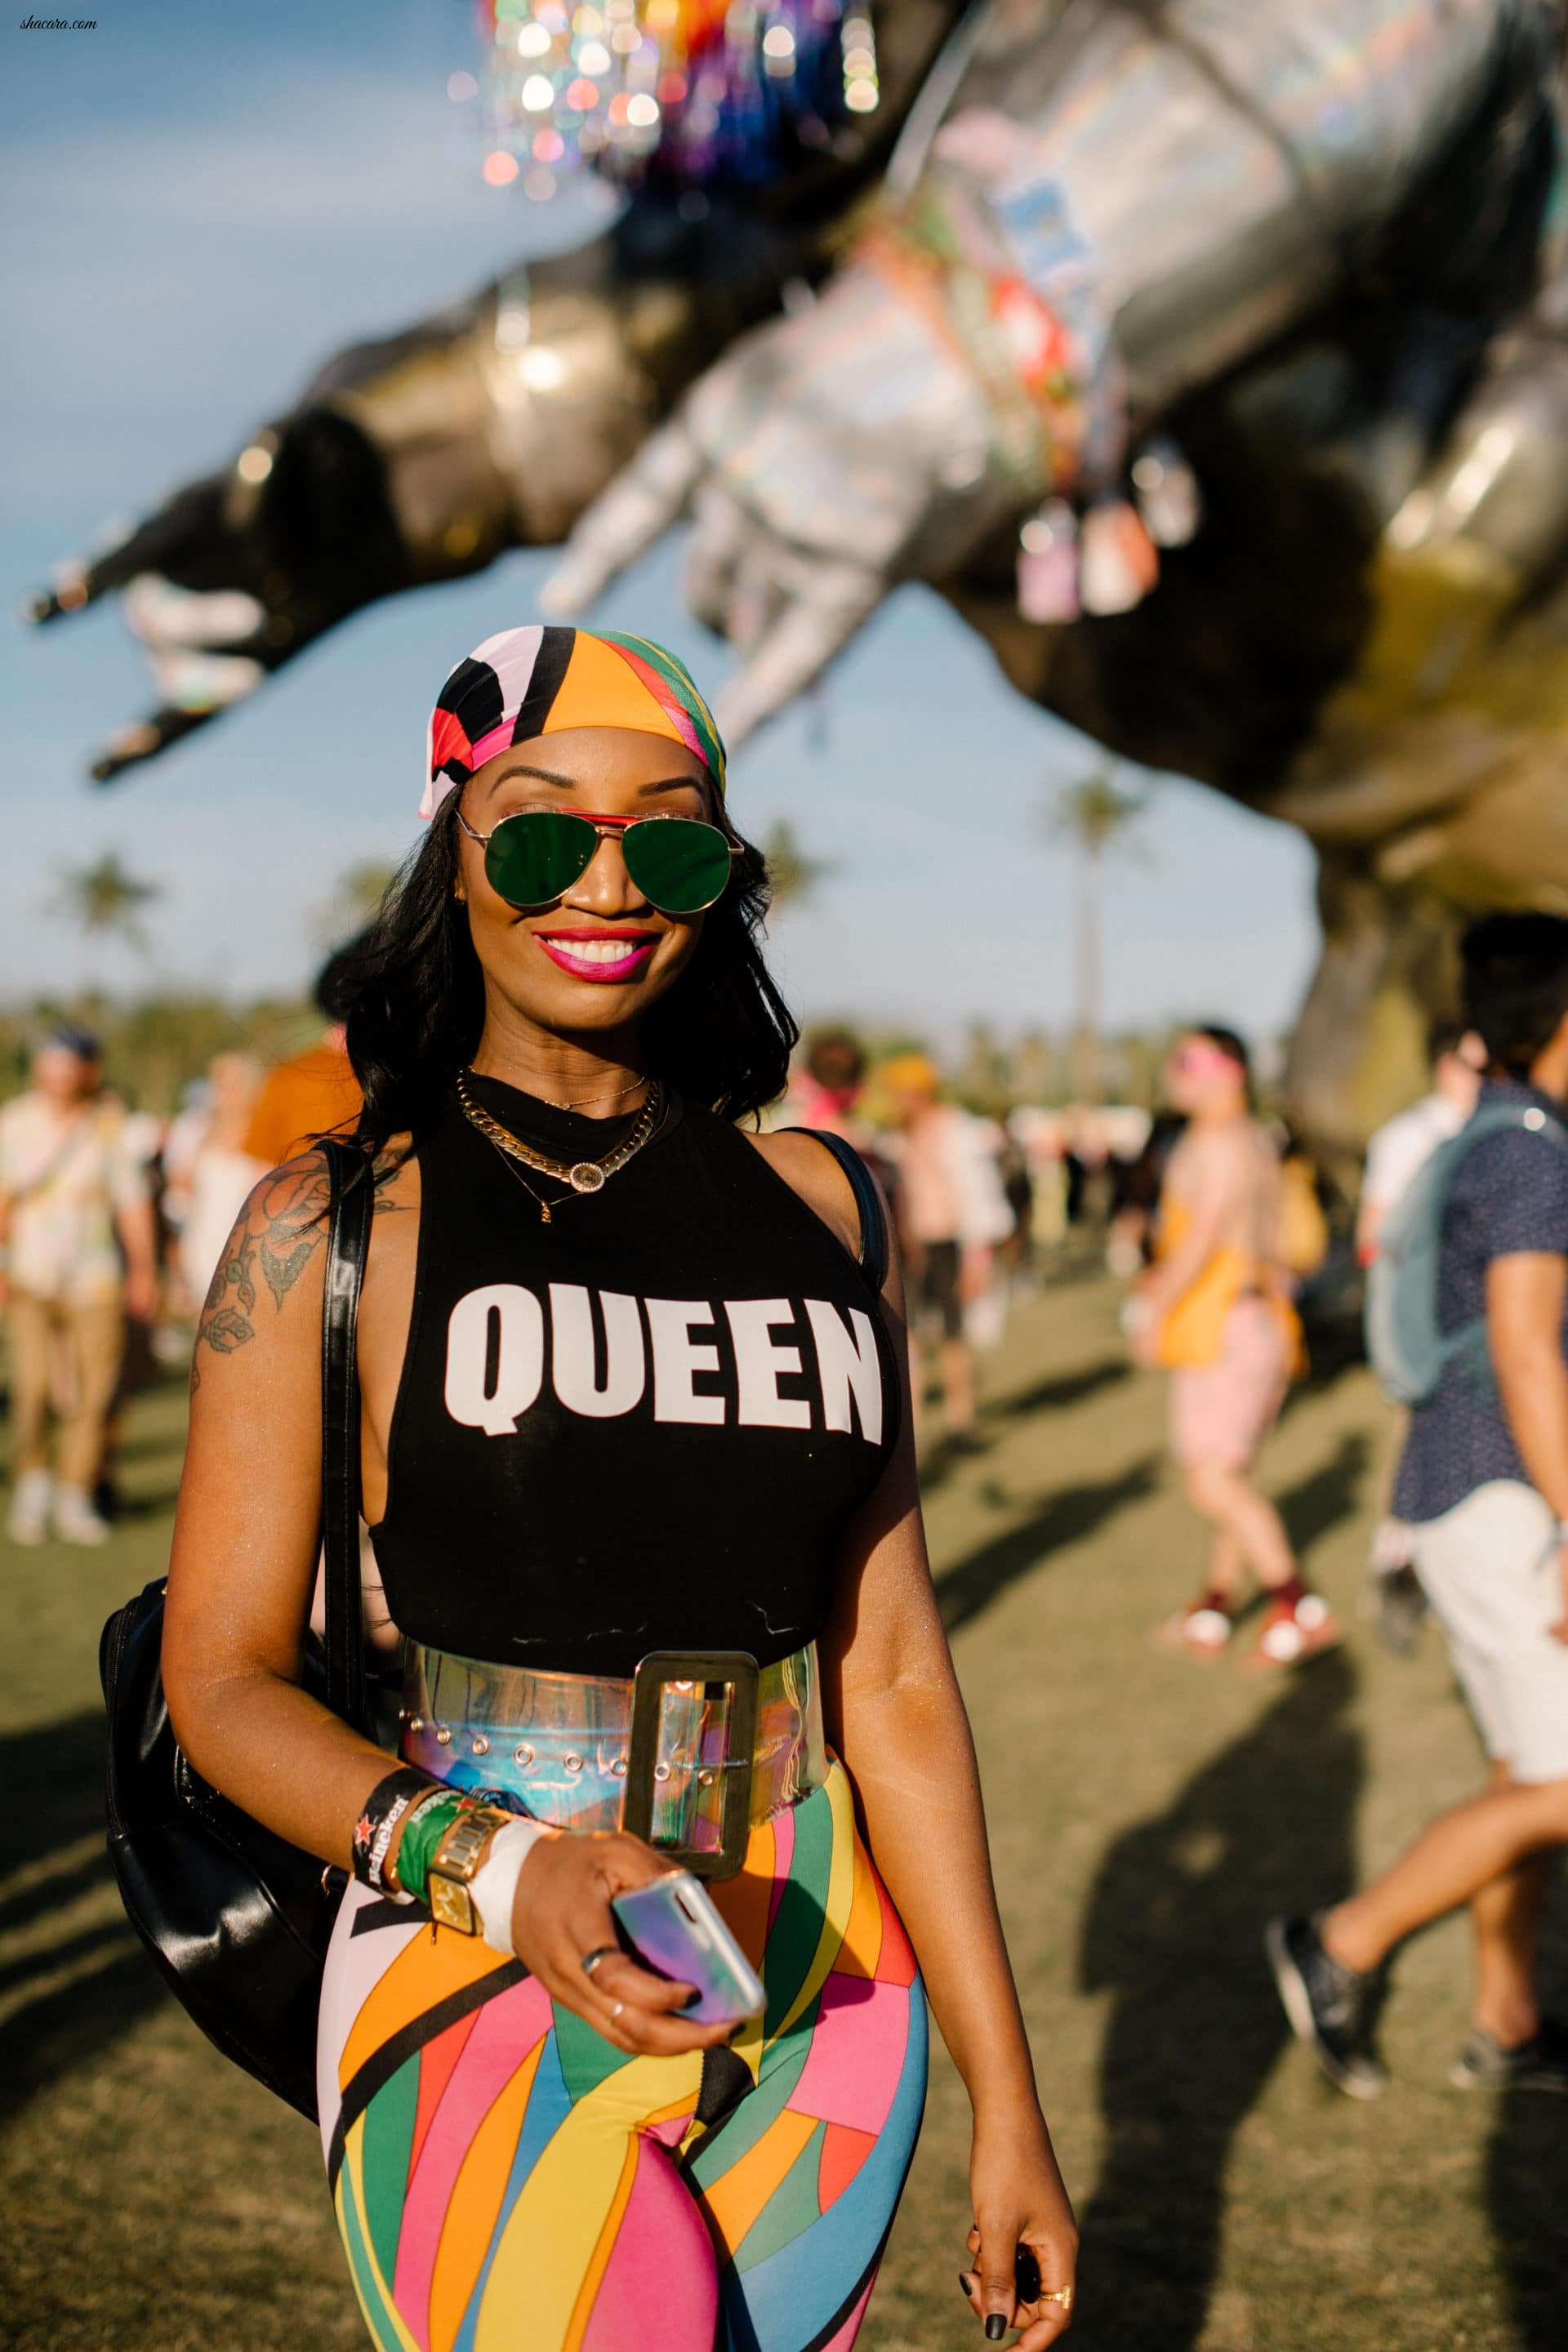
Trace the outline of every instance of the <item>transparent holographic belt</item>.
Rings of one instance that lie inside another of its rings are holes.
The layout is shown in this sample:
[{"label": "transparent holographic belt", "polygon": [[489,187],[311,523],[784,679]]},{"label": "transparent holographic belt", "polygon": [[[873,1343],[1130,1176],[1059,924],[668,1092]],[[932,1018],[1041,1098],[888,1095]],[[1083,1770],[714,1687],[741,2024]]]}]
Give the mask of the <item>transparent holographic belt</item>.
[{"label": "transparent holographic belt", "polygon": [[741,1869],[750,1829],[823,1784],[827,1765],[816,1643],[766,1667],[737,1651],[652,1653],[629,1678],[546,1673],[468,1659],[408,1643],[398,1752],[452,1787],[489,1790],[550,1825],[588,1830],[626,1828],[701,1876],[724,1877]]}]

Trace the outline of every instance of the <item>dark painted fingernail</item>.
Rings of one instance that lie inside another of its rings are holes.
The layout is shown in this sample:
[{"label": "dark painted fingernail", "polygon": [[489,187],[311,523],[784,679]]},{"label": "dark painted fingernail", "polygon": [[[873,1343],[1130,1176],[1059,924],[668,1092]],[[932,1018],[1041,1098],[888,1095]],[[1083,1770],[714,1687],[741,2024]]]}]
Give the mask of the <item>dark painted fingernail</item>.
[{"label": "dark painted fingernail", "polygon": [[967,2275],[962,2272],[958,2275],[960,2286],[967,2300],[972,2300],[973,2293]]},{"label": "dark painted fingernail", "polygon": [[984,2328],[984,2336],[988,2341],[1001,2341],[1006,2331],[1006,2322],[1002,2315],[994,2313],[986,2318]]}]

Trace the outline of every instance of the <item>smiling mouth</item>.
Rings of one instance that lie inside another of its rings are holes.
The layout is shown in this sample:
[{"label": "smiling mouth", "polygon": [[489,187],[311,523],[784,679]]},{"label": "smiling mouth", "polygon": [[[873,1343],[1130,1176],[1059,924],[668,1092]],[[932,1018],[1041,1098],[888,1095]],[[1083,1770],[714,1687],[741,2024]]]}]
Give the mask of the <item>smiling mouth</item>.
[{"label": "smiling mouth", "polygon": [[574,976],[598,983],[624,982],[640,971],[652,954],[657,937],[646,930],[553,933],[535,933],[540,946],[557,966]]}]

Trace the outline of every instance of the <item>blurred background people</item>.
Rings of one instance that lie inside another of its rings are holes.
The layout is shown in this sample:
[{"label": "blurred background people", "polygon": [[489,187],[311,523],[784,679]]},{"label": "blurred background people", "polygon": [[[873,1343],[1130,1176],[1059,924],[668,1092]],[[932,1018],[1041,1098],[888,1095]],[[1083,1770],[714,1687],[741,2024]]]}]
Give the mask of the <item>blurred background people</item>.
[{"label": "blurred background people", "polygon": [[1135,1355],[1170,1370],[1170,1440],[1190,1504],[1213,1530],[1207,1582],[1196,1601],[1164,1628],[1167,1640],[1201,1654],[1214,1654],[1229,1641],[1247,1570],[1270,1596],[1267,1621],[1249,1664],[1259,1669],[1285,1666],[1340,1638],[1338,1626],[1321,1598],[1306,1591],[1280,1516],[1253,1481],[1255,1461],[1279,1413],[1300,1353],[1300,1329],[1278,1249],[1283,1190],[1278,1151],[1252,1111],[1247,1049],[1234,1031],[1216,1025],[1189,1028],[1176,1042],[1164,1075],[1171,1105],[1187,1122],[1167,1162],[1160,1197],[1156,1258],[1133,1295],[1131,1324]]},{"label": "blurred background people", "polygon": [[243,1152],[265,1170],[279,1165],[321,1133],[351,1127],[359,1116],[363,1099],[346,1052],[345,1027],[350,1001],[347,993],[357,940],[338,949],[317,975],[312,993],[326,1026],[316,1046],[273,1066],[263,1077],[241,1142]]},{"label": "blurred background people", "polygon": [[[1427,1094],[1374,1131],[1369,1142],[1355,1230],[1357,1259],[1363,1267],[1373,1263],[1385,1223],[1434,1151],[1464,1126],[1475,1108],[1487,1058],[1484,1042],[1460,1021],[1444,1019],[1432,1023],[1426,1044],[1433,1085]],[[1385,1509],[1374,1529],[1369,1554],[1370,1609],[1385,1645],[1397,1654],[1412,1655],[1427,1605],[1413,1565],[1413,1534],[1406,1525]],[[1393,1440],[1383,1475],[1386,1495],[1407,1425],[1402,1413],[1394,1416]]]},{"label": "blurred background people", "polygon": [[1568,2093],[1568,2026],[1542,2016],[1536,1980],[1551,1854],[1568,1842],[1568,919],[1542,914],[1499,914],[1474,925],[1463,942],[1467,1006],[1489,1055],[1479,1108],[1510,1108],[1519,1122],[1479,1136],[1450,1173],[1443,1198],[1434,1307],[1441,1333],[1474,1332],[1481,1349],[1451,1352],[1429,1399],[1413,1408],[1394,1493],[1394,1510],[1414,1530],[1415,1568],[1447,1637],[1453,1665],[1492,1768],[1489,1789],[1436,1821],[1389,1872],[1321,1915],[1277,1919],[1268,1931],[1269,1953],[1291,2025],[1338,2088],[1364,2099],[1379,2095],[1386,2080],[1374,2039],[1386,1962],[1404,1939],[1463,1904],[1470,1906],[1477,1954],[1472,2032],[1449,2070],[1455,2085]]},{"label": "blurred background people", "polygon": [[1486,1064],[1486,1048],[1480,1038],[1461,1022],[1447,1019],[1434,1023],[1428,1034],[1428,1058],[1432,1075],[1431,1091],[1374,1131],[1369,1142],[1356,1224],[1357,1254],[1364,1265],[1376,1255],[1379,1236],[1388,1217],[1433,1152],[1467,1122],[1474,1110]]},{"label": "blurred background people", "polygon": [[244,1150],[262,1076],[261,1065],[250,1055],[232,1051],[213,1056],[197,1099],[172,1123],[163,1153],[165,1184],[164,1214],[176,1235],[175,1258],[185,1312],[198,1312],[245,1196],[268,1166]]},{"label": "blurred background people", "polygon": [[1186,1125],[1184,1116],[1167,1107],[1155,1114],[1144,1142],[1135,1157],[1118,1164],[1106,1254],[1107,1269],[1118,1279],[1131,1281],[1137,1277],[1152,1259],[1161,1192],[1169,1161]]},{"label": "blurred background people", "polygon": [[[34,1057],[31,1088],[0,1108],[0,1223],[11,1373],[15,1485],[6,1528],[13,1542],[37,1545],[51,1531],[71,1544],[101,1544],[110,1530],[92,1501],[103,1468],[105,1429],[123,1356],[127,1315],[150,1322],[155,1309],[157,1286],[153,1214],[142,1150],[129,1132],[124,1107],[103,1091],[100,1047],[94,1036],[78,1028],[58,1028]],[[48,1426],[52,1406],[60,1423],[54,1474],[49,1467]]]},{"label": "blurred background people", "polygon": [[794,1069],[784,1106],[786,1118],[795,1124],[834,1133],[863,1149],[867,1129],[854,1115],[866,1081],[866,1056],[858,1037],[847,1028],[835,1027],[816,1032],[808,1040],[804,1061]]},{"label": "blurred background people", "polygon": [[[938,1073],[925,1055],[909,1052],[882,1066],[878,1076],[898,1129],[896,1213],[907,1265],[911,1376],[917,1433],[922,1418],[925,1334],[934,1328],[943,1404],[942,1440],[960,1452],[973,1446],[975,1407],[972,1338],[965,1313],[989,1293],[995,1247],[1011,1234],[1014,1222],[995,1156],[999,1130],[942,1098]],[[992,1336],[982,1315],[982,1336]]]},{"label": "blurred background people", "polygon": [[1006,1207],[1012,1219],[1012,1231],[1002,1244],[998,1263],[1003,1278],[1010,1287],[1023,1288],[1032,1284],[1035,1274],[1035,1244],[1034,1225],[1036,1184],[1029,1154],[1014,1118],[1009,1118],[1003,1128],[1003,1141],[997,1156],[997,1167]]},{"label": "blurred background people", "polygon": [[943,1435],[950,1445],[962,1446],[971,1439],[975,1411],[971,1352],[963,1334],[958,1193],[949,1150],[953,1122],[952,1108],[940,1101],[937,1071],[923,1054],[896,1055],[879,1073],[881,1087],[892,1109],[899,1136],[897,1211],[900,1244],[905,1255],[912,1395],[917,1441],[921,1433],[924,1397],[924,1342],[929,1329],[937,1331],[936,1354],[943,1397]]}]

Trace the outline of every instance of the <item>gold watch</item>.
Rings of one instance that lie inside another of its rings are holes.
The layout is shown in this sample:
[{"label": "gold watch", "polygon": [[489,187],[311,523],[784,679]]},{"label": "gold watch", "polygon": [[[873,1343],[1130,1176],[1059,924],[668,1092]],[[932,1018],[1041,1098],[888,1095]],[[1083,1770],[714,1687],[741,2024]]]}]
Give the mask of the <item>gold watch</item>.
[{"label": "gold watch", "polygon": [[480,1932],[481,1923],[468,1889],[484,1860],[492,1837],[517,1816],[499,1806],[481,1804],[464,1811],[446,1829],[426,1873],[426,1898],[435,1922],[470,1937]]}]

